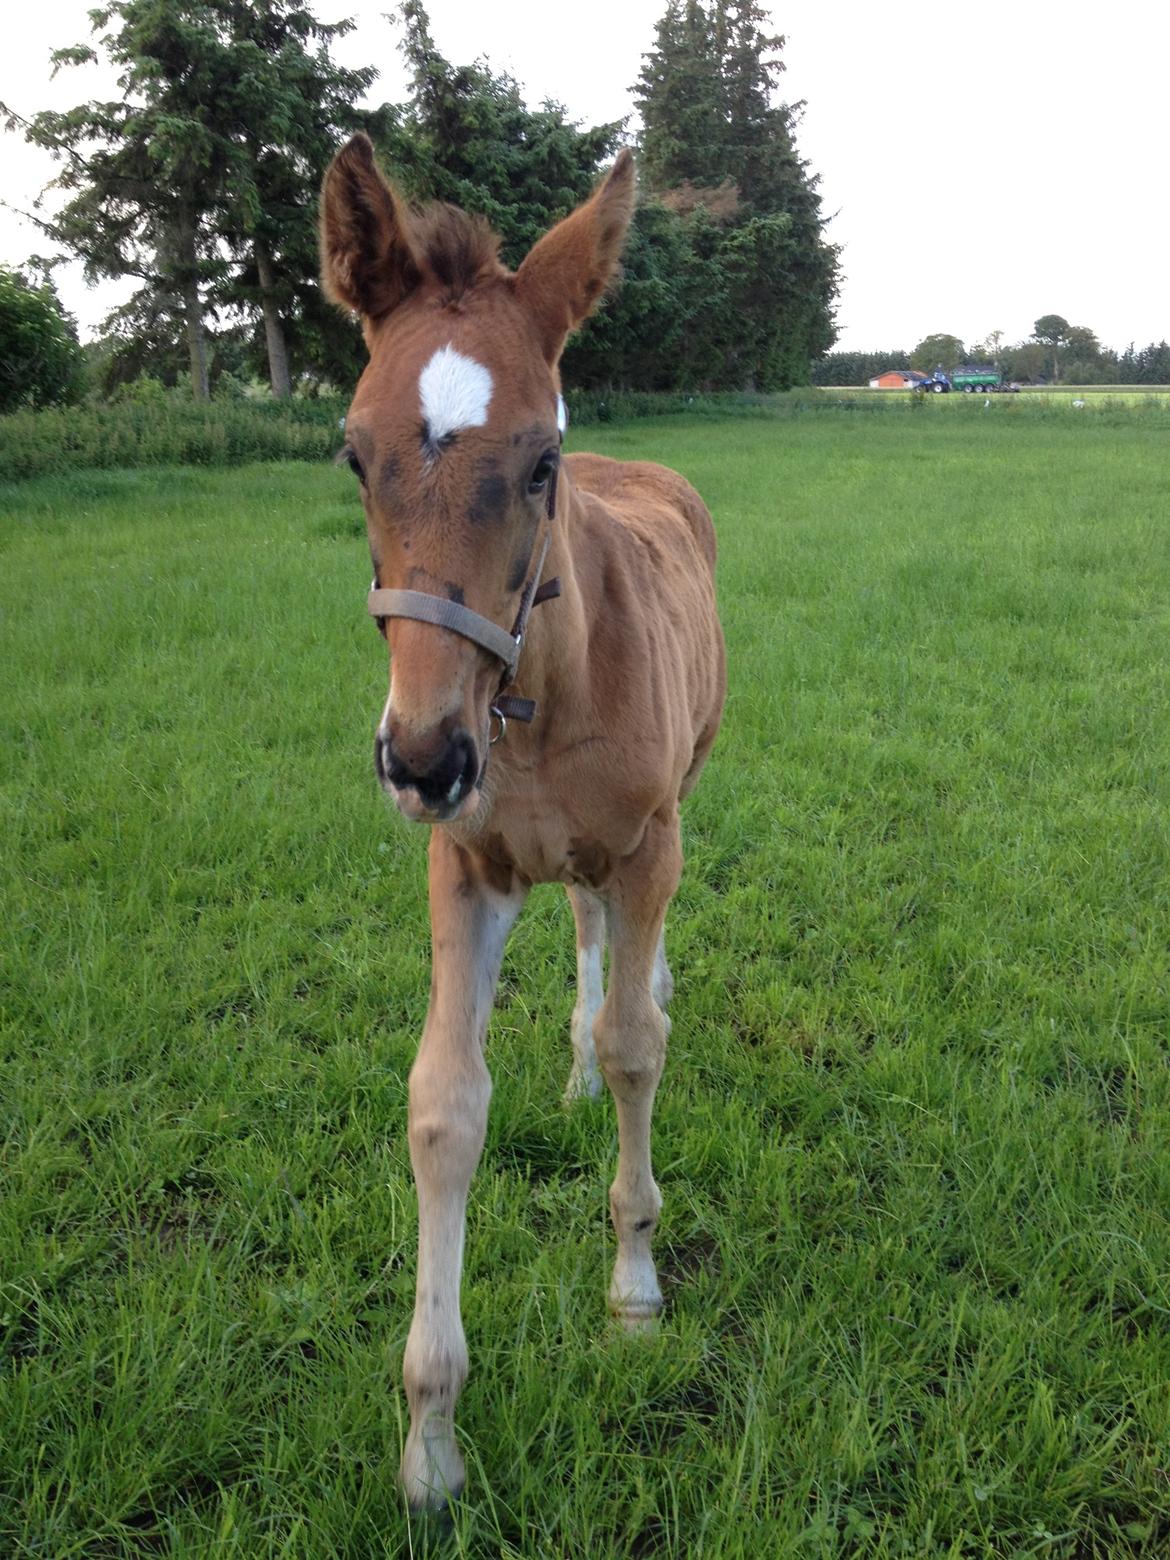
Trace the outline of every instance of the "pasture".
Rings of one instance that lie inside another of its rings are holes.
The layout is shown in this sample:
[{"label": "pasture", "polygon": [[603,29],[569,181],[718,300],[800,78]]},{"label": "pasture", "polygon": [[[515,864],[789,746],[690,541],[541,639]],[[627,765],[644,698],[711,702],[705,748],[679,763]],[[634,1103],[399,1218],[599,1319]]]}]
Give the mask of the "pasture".
[{"label": "pasture", "polygon": [[670,1051],[655,1114],[655,1168],[665,1201],[657,1245],[668,1311],[655,1338],[615,1337],[605,1315],[615,1134],[609,1101],[562,1108],[574,968],[571,916],[560,890],[537,889],[510,942],[488,1048],[495,1088],[485,1153],[471,1191],[463,1300],[473,1368],[459,1408],[469,1492],[450,1532],[406,1522],[394,1481],[406,1415],[398,1371],[413,1298],[414,1199],[405,1140],[405,1080],[426,1005],[429,960],[423,836],[392,816],[373,783],[370,737],[385,694],[385,653],[363,609],[370,568],[352,478],[324,463],[66,473],[0,488],[3,1160],[0,1212],[0,1552],[17,1556],[466,1556],[1155,1557],[1170,1553],[1170,924],[1167,425],[1158,406],[1075,414],[1002,402],[990,407],[665,419],[579,430],[570,444],[674,464],[698,485],[716,516],[731,688],[722,736],[683,821],[689,861],[666,934],[677,983]]}]

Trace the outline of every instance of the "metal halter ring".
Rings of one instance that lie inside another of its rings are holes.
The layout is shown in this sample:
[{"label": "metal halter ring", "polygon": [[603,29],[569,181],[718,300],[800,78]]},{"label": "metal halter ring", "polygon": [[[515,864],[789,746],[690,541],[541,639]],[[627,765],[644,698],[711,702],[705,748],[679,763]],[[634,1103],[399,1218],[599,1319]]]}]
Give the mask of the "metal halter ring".
[{"label": "metal halter ring", "polygon": [[[489,709],[489,746],[494,746],[505,737],[507,726],[507,720],[501,711],[494,705]],[[498,721],[498,729],[494,735],[490,735],[490,723],[491,719]]]}]

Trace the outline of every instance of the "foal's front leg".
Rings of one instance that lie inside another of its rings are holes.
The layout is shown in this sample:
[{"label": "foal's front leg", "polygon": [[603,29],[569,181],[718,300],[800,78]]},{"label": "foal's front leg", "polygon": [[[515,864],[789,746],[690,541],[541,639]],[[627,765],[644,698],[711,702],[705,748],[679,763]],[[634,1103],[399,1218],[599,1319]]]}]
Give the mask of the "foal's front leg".
[{"label": "foal's front leg", "polygon": [[460,1311],[460,1286],[466,1203],[470,1180],[482,1150],[491,1085],[482,1050],[506,937],[524,900],[524,892],[510,875],[456,844],[440,829],[433,830],[430,843],[429,880],[432,933],[432,984],[427,1018],[409,1086],[409,1144],[418,1193],[419,1247],[415,1309],[404,1357],[404,1380],[412,1420],[402,1459],[401,1478],[412,1508],[437,1510],[461,1492],[465,1467],[454,1437],[454,1408],[467,1374],[468,1358]]}]

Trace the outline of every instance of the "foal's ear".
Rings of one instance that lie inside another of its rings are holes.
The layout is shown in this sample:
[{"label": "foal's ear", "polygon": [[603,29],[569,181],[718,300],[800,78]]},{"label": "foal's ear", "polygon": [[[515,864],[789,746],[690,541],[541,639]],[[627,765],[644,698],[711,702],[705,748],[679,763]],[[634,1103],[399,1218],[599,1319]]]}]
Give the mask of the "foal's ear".
[{"label": "foal's ear", "polygon": [[607,177],[587,201],[539,240],[522,263],[512,282],[517,295],[536,317],[546,360],[553,365],[558,360],[567,335],[588,317],[616,271],[635,202],[634,163],[629,149],[622,149]]},{"label": "foal's ear", "polygon": [[368,319],[377,319],[396,307],[417,284],[421,275],[412,245],[407,210],[378,170],[370,137],[359,132],[334,157],[323,179],[320,207],[320,244],[323,287],[332,300]]}]

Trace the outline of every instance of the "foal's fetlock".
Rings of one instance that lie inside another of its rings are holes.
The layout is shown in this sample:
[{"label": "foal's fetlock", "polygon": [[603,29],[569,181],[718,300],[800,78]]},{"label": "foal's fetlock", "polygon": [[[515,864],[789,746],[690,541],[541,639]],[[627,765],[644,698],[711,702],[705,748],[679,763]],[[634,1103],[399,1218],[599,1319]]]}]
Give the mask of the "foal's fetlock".
[{"label": "foal's fetlock", "polygon": [[403,1364],[403,1375],[410,1411],[410,1428],[403,1452],[400,1477],[412,1511],[441,1511],[460,1496],[465,1482],[464,1462],[456,1442],[454,1427],[455,1407],[468,1372],[467,1351],[461,1333],[449,1322],[447,1335],[437,1338],[415,1322],[408,1338]]},{"label": "foal's fetlock", "polygon": [[611,1212],[618,1239],[618,1247],[608,1295],[609,1308],[618,1320],[631,1331],[651,1327],[663,1310],[663,1299],[652,1254],[651,1244],[661,1205],[661,1198],[655,1186],[648,1195],[644,1192],[633,1207],[615,1191],[611,1191]]},{"label": "foal's fetlock", "polygon": [[674,992],[674,981],[672,973],[664,956],[656,959],[652,979],[652,995],[659,1008],[664,1010],[672,999]]}]

